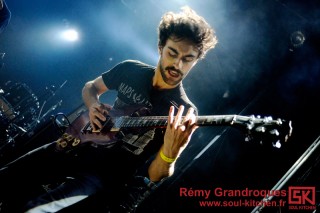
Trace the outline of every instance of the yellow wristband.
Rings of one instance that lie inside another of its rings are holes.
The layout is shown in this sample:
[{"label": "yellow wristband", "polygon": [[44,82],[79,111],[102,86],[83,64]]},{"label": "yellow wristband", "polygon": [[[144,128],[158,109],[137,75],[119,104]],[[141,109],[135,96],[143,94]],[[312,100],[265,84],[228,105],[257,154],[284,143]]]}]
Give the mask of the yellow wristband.
[{"label": "yellow wristband", "polygon": [[175,158],[170,158],[164,155],[165,154],[161,151],[163,150],[160,150],[160,155],[161,159],[168,163],[172,163],[177,159]]}]

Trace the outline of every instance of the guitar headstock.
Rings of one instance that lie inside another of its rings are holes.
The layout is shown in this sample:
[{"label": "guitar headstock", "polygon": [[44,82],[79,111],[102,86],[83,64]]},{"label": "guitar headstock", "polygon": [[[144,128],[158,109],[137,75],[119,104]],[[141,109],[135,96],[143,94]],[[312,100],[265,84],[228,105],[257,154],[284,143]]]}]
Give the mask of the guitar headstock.
[{"label": "guitar headstock", "polygon": [[270,143],[276,148],[280,148],[283,142],[287,142],[289,138],[292,134],[292,122],[285,120],[279,118],[274,120],[271,116],[266,116],[262,118],[260,116],[256,116],[252,115],[253,116],[236,116],[232,123],[232,125],[241,130],[241,131],[245,131],[246,136],[245,141],[257,141],[262,144],[265,142]]}]

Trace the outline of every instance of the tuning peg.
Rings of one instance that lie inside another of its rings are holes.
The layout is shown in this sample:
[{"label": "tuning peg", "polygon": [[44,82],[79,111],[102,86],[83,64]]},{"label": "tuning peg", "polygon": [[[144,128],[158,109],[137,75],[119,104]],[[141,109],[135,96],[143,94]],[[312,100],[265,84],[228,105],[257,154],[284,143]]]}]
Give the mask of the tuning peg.
[{"label": "tuning peg", "polygon": [[248,135],[246,135],[245,140],[245,142],[249,142],[253,139],[252,136]]},{"label": "tuning peg", "polygon": [[264,117],[263,121],[264,123],[268,123],[274,119],[270,116],[265,116],[267,117]]},{"label": "tuning peg", "polygon": [[274,129],[270,131],[270,134],[278,136],[280,135],[279,131],[276,129]]},{"label": "tuning peg", "polygon": [[253,128],[253,123],[251,122],[246,124],[246,129],[248,130],[252,130]]},{"label": "tuning peg", "polygon": [[280,125],[284,124],[283,123],[283,122],[279,117],[277,120],[277,124]]},{"label": "tuning peg", "polygon": [[266,128],[263,126],[258,127],[256,128],[256,132],[262,132],[262,133],[266,132]]},{"label": "tuning peg", "polygon": [[272,143],[273,147],[277,148],[281,148],[281,144],[279,139],[278,141]]}]

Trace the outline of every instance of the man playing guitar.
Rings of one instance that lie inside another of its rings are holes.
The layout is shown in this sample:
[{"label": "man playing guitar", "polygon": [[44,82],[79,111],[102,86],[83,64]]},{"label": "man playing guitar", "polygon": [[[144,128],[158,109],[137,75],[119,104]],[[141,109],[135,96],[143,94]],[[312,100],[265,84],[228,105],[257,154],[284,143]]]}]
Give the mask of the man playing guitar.
[{"label": "man playing guitar", "polygon": [[[134,210],[138,203],[134,201],[130,205],[123,196],[124,192],[134,176],[143,177],[138,181],[140,185],[140,195],[136,201],[140,200],[144,196],[160,182],[173,174],[175,162],[188,144],[192,135],[197,128],[196,119],[197,109],[188,98],[184,89],[182,82],[194,65],[211,49],[215,47],[217,41],[213,30],[207,22],[189,7],[184,7],[182,12],[178,13],[169,12],[163,15],[158,29],[159,35],[158,50],[160,57],[156,66],[149,65],[136,60],[125,60],[93,80],[86,83],[82,91],[83,100],[88,109],[91,132],[100,132],[103,128],[109,114],[121,112],[126,115],[140,114],[142,109],[150,109],[150,114],[160,116],[169,114],[165,128],[148,128],[137,131],[129,132],[124,129],[114,137],[118,142],[107,148],[98,149],[92,146],[78,151],[76,155],[61,151],[67,142],[71,141],[75,144],[81,140],[74,136],[66,133],[56,144],[55,150],[60,157],[45,154],[46,157],[51,156],[51,160],[56,159],[55,165],[58,169],[49,166],[49,170],[61,173],[66,172],[68,176],[67,180],[56,188],[49,190],[44,194],[31,200],[22,208],[23,212],[49,212],[54,212],[68,207],[86,198],[101,192],[103,205],[107,205],[107,197],[111,200],[122,201],[112,207],[112,203],[108,203],[109,209],[116,208],[115,212],[123,211],[128,212]],[[117,97],[112,107],[102,104],[99,100],[99,96],[110,90],[117,90]],[[44,175],[46,170],[40,172],[34,168],[35,175],[31,171],[25,174],[19,185],[34,182]],[[20,187],[18,193],[13,190],[16,186],[2,186],[9,192],[16,201],[18,196],[23,193]],[[7,175],[15,167],[14,163],[2,169],[1,173]],[[53,145],[51,144],[40,149],[52,149]],[[38,150],[29,155],[41,155]],[[23,165],[24,160],[19,159],[17,164]]]}]

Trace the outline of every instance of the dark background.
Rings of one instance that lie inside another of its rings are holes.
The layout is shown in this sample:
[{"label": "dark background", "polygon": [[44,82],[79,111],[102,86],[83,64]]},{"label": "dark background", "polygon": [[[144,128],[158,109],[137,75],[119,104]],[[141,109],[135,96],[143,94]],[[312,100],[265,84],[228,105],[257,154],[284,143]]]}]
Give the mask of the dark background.
[{"label": "dark background", "polygon": [[[27,133],[17,137],[9,143],[2,141],[2,154],[5,160],[40,143],[53,140],[57,137],[50,122],[50,115],[60,112],[70,115],[82,105],[81,90],[85,82],[94,78],[121,61],[127,59],[136,59],[155,65],[158,59],[157,46],[157,27],[162,14],[169,10],[178,11],[181,6],[188,5],[206,18],[216,31],[219,42],[216,48],[197,64],[184,81],[184,85],[191,100],[197,105],[200,115],[217,115],[230,114],[270,116],[292,121],[293,131],[292,138],[279,149],[275,148],[269,143],[262,144],[244,141],[245,134],[231,127],[201,127],[194,135],[188,147],[177,162],[175,175],[162,185],[141,208],[141,212],[169,212],[178,210],[213,211],[232,210],[228,208],[200,208],[197,202],[202,198],[192,197],[187,198],[178,196],[180,187],[199,189],[213,189],[220,187],[231,189],[272,189],[290,168],[319,136],[320,119],[318,99],[320,88],[320,9],[318,0],[272,0],[268,1],[256,0],[206,0],[198,1],[176,0],[166,1],[142,0],[132,1],[128,0],[56,1],[43,0],[25,1],[11,0],[6,2],[13,14],[8,26],[0,36],[0,52],[6,55],[1,59],[0,86],[6,95],[10,92],[15,94],[19,92],[9,87],[21,82],[29,90],[28,95],[36,95],[38,104],[23,105],[21,111],[27,111],[34,106],[39,122],[35,124],[33,119],[20,121],[17,125],[27,125]],[[317,171],[319,147],[282,188],[287,189],[288,185],[316,186],[319,182]],[[58,31],[75,27],[79,32],[79,41],[72,43],[62,41],[57,37]],[[106,102],[112,103],[114,92],[101,97]],[[246,208],[247,213],[254,208]],[[301,41],[301,33],[305,40]]]}]

